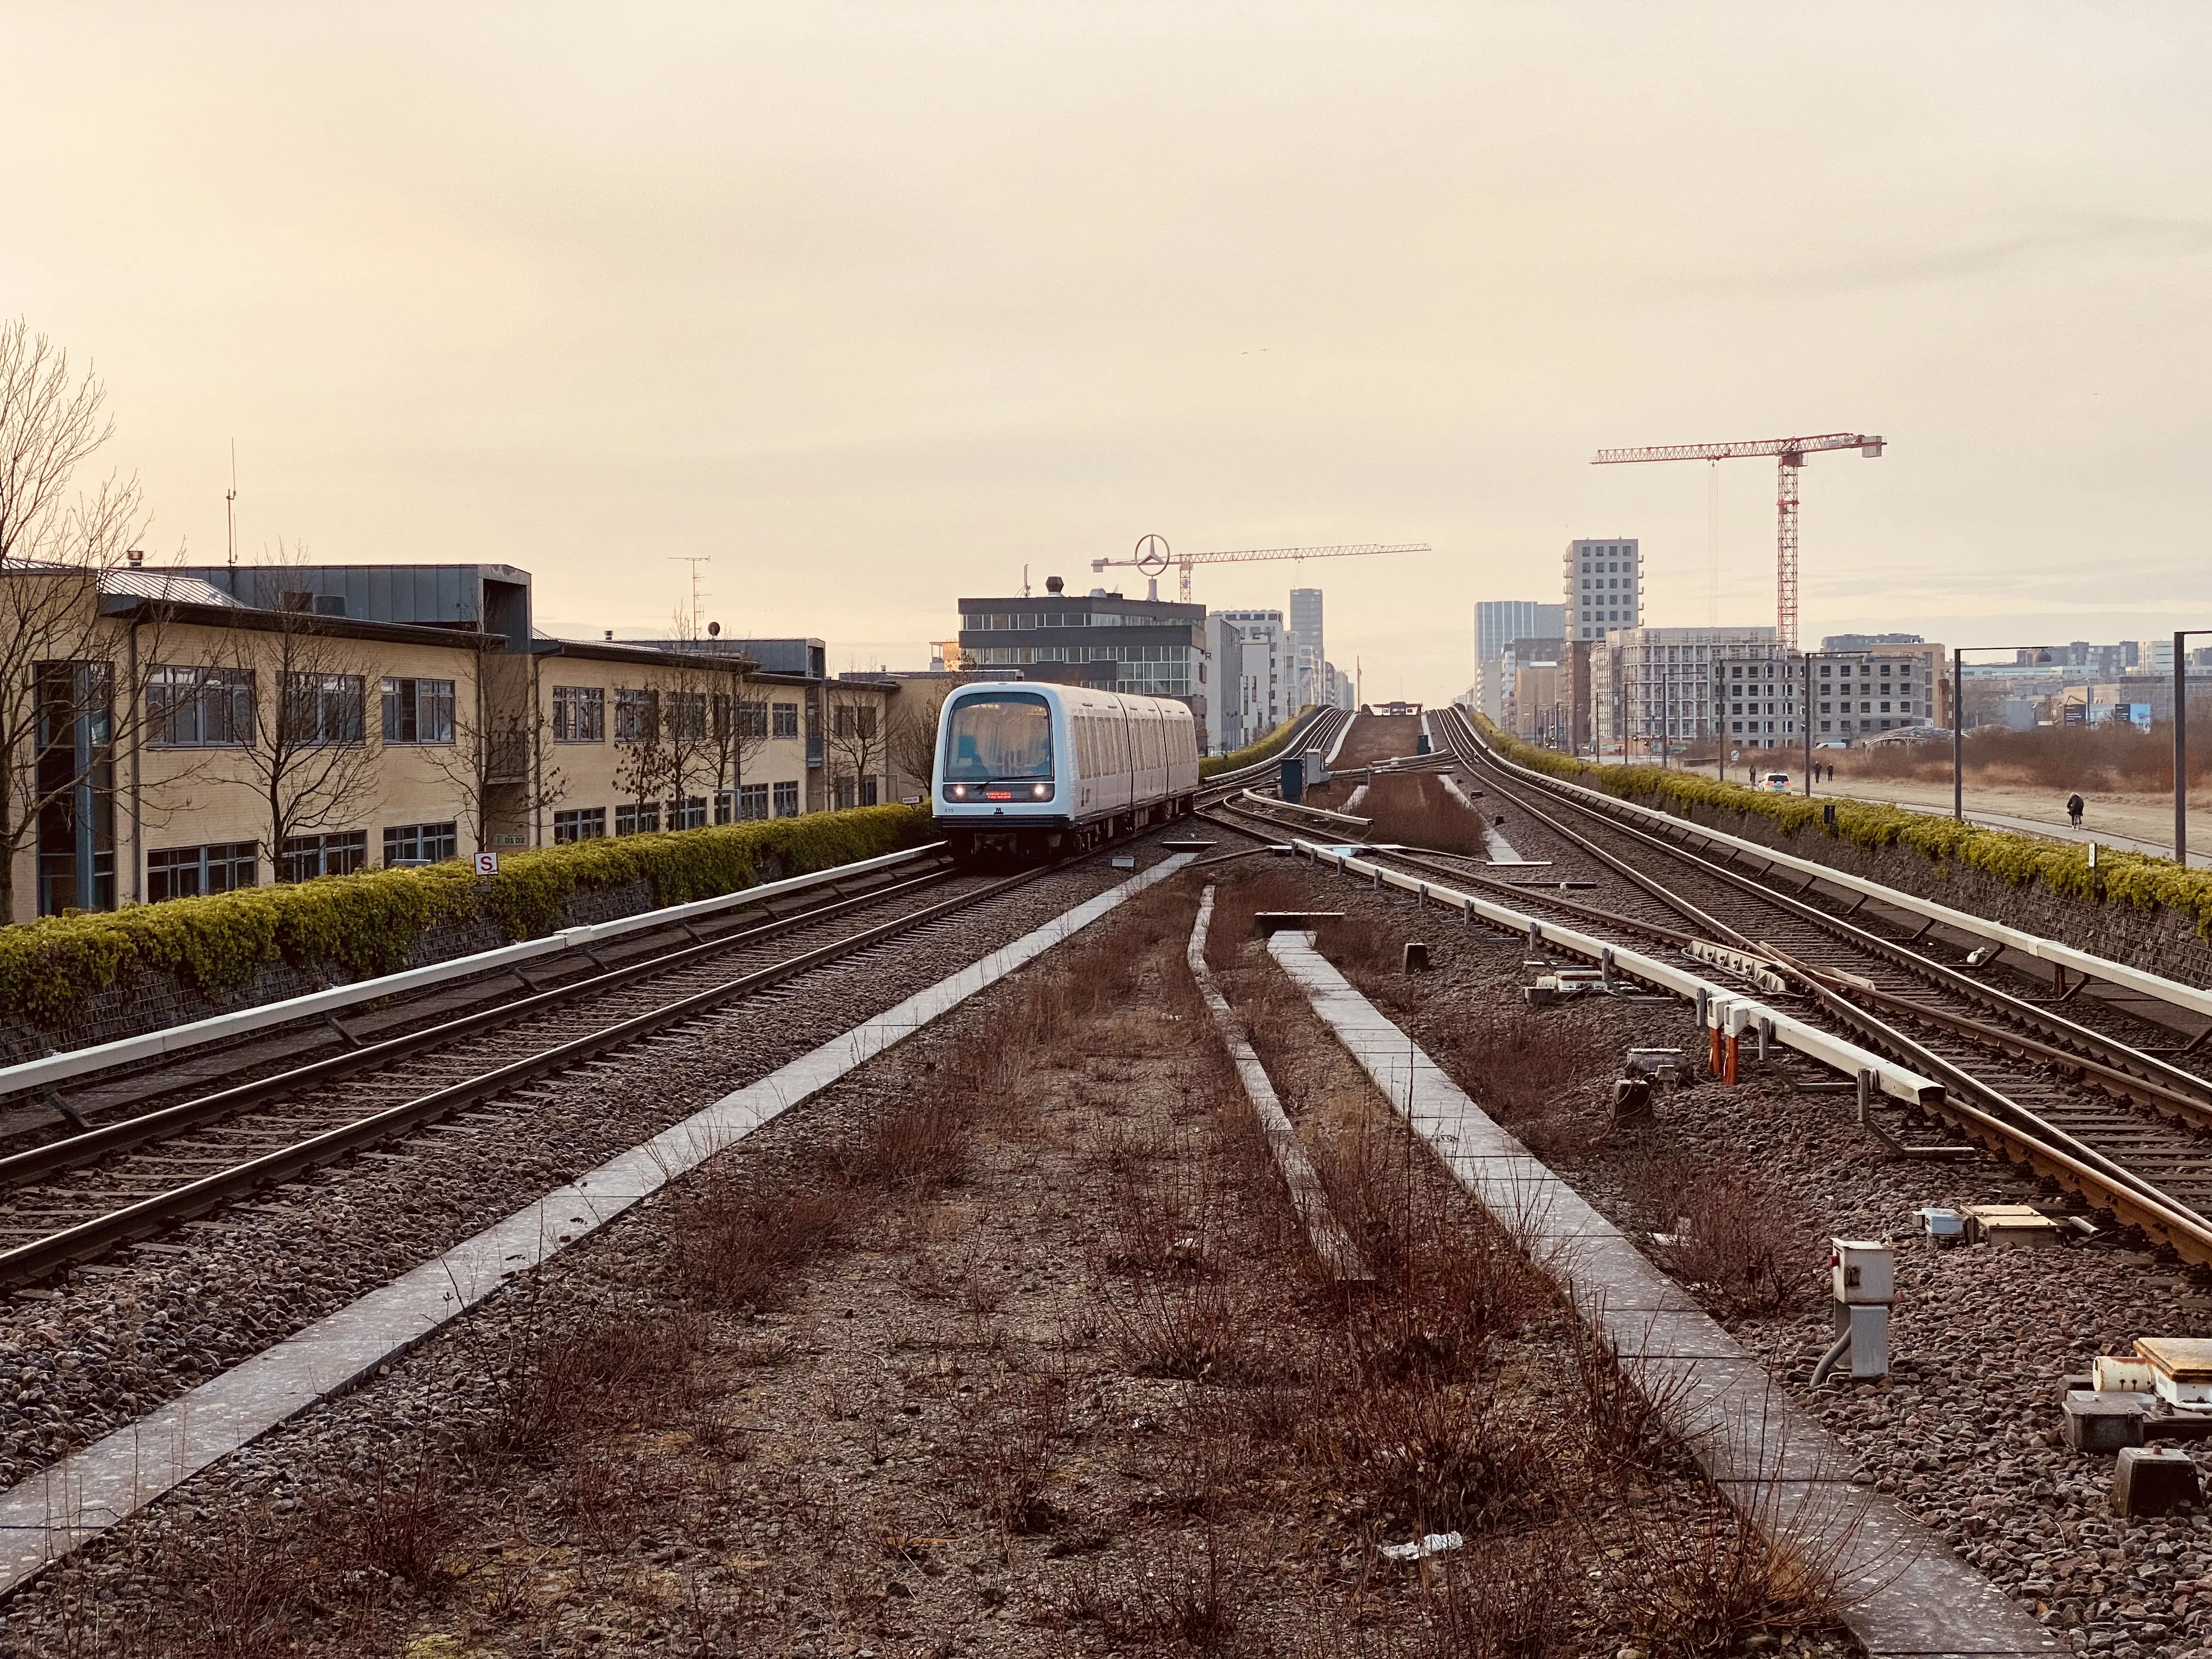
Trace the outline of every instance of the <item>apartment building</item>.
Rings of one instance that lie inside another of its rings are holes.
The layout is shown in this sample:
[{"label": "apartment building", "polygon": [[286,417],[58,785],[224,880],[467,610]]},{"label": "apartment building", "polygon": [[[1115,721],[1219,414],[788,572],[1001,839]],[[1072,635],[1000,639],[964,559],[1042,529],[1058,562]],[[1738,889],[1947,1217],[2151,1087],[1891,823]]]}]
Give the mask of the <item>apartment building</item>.
[{"label": "apartment building", "polygon": [[1918,641],[1861,650],[1825,651],[1811,653],[1812,708],[1810,714],[1815,742],[1853,743],[1870,735],[1915,726],[1950,726],[1952,698],[1945,671],[1945,647]]},{"label": "apartment building", "polygon": [[1601,748],[1634,756],[1662,756],[1695,746],[1771,747],[1802,740],[1799,653],[1778,646],[1773,627],[1619,629],[1591,646],[1592,714],[1594,738]]},{"label": "apartment building", "polygon": [[1638,538],[1617,538],[1571,540],[1563,559],[1563,588],[1568,638],[1598,641],[1614,629],[1642,627],[1640,543]]},{"label": "apartment building", "polygon": [[890,798],[884,743],[896,686],[832,684],[817,673],[764,672],[741,653],[550,640],[531,628],[527,573],[489,566],[85,571],[15,565],[0,575],[0,656],[13,696],[2,768],[19,835],[6,848],[7,921],[175,897],[608,835],[781,815]]},{"label": "apartment building", "polygon": [[1283,611],[1271,609],[1218,610],[1209,614],[1206,625],[1206,647],[1215,677],[1215,694],[1208,707],[1206,726],[1209,745],[1217,752],[1224,752],[1258,740],[1297,710],[1295,641],[1285,627]]}]

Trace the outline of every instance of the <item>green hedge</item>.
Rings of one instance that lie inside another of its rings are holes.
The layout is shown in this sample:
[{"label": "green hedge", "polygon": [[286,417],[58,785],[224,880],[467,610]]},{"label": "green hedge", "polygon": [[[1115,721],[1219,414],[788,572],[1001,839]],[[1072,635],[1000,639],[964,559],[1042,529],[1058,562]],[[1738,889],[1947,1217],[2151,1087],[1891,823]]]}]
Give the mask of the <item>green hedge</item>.
[{"label": "green hedge", "polygon": [[1286,744],[1308,711],[1302,712],[1279,726],[1264,738],[1237,750],[1201,757],[1200,766],[1201,779],[1259,763],[1278,752]]},{"label": "green hedge", "polygon": [[[2098,868],[2089,868],[2086,846],[1959,823],[1951,818],[1879,803],[1765,793],[1682,770],[1644,765],[1600,766],[1508,737],[1483,716],[1474,717],[1487,741],[1524,765],[1619,797],[1755,815],[1771,819],[1791,837],[1808,831],[1831,835],[1870,851],[1903,845],[1940,864],[1947,860],[1997,877],[2017,887],[2039,883],[2057,894],[2094,902],[2125,902],[2144,910],[2160,904],[2191,918],[2201,935],[2212,939],[2212,872],[2185,869],[2172,860],[2100,847]],[[1822,809],[1832,805],[1836,822],[1827,824]]]},{"label": "green hedge", "polygon": [[927,810],[892,805],[580,842],[501,856],[500,874],[480,884],[465,863],[371,872],[0,927],[0,1009],[52,1025],[67,1018],[84,999],[136,971],[169,971],[205,992],[235,987],[275,961],[331,967],[352,978],[395,970],[434,923],[491,919],[517,941],[555,930],[573,893],[647,880],[657,905],[677,904],[738,890],[761,880],[811,872],[917,844],[932,837]]}]

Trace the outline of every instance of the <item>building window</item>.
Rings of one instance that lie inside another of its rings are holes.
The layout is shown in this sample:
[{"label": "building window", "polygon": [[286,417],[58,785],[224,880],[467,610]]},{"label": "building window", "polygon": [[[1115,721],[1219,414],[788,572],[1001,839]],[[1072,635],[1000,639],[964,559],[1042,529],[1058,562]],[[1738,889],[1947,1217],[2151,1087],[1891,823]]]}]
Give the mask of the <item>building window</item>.
[{"label": "building window", "polygon": [[834,710],[835,736],[842,738],[873,739],[877,730],[877,709],[872,705],[857,705],[841,702]]},{"label": "building window", "polygon": [[659,808],[658,803],[632,804],[619,805],[616,811],[615,834],[618,836],[657,831],[659,827]]},{"label": "building window", "polygon": [[769,707],[765,702],[747,700],[741,703],[739,713],[739,736],[748,738],[766,738],[769,732]]},{"label": "building window", "polygon": [[434,864],[456,858],[458,850],[457,825],[453,822],[387,827],[383,830],[383,861],[386,867]]},{"label": "building window", "polygon": [[258,843],[249,841],[149,852],[147,862],[147,893],[150,901],[221,893],[258,885]]},{"label": "building window", "polygon": [[799,815],[799,785],[795,781],[780,781],[774,785],[774,805],[775,816],[779,817]]},{"label": "building window", "polygon": [[283,841],[277,878],[287,883],[302,882],[323,876],[351,874],[363,868],[367,862],[367,832],[362,830],[289,836]]},{"label": "building window", "polygon": [[617,689],[614,737],[617,742],[637,743],[651,740],[658,734],[654,693],[647,690]]},{"label": "building window", "polygon": [[553,732],[554,741],[570,743],[598,743],[605,741],[605,690],[600,687],[557,686],[554,687]]},{"label": "building window", "polygon": [[705,828],[708,822],[708,800],[706,796],[687,798],[680,802],[672,801],[667,805],[667,819],[671,830]]},{"label": "building window", "polygon": [[606,814],[603,806],[586,809],[557,810],[554,815],[554,839],[556,845],[605,837],[606,831]]},{"label": "building window", "polygon": [[840,811],[849,810],[856,805],[856,787],[854,781],[849,778],[840,778],[833,785],[833,809]]},{"label": "building window", "polygon": [[292,742],[313,745],[348,745],[363,743],[365,722],[365,676],[337,673],[295,672],[286,675],[283,713],[286,738]]},{"label": "building window", "polygon": [[799,735],[799,705],[795,702],[777,702],[772,705],[773,736],[778,738],[797,738]]},{"label": "building window", "polygon": [[151,743],[157,746],[231,746],[249,744],[253,738],[253,677],[251,670],[205,667],[158,666],[151,671],[147,696]]},{"label": "building window", "polygon": [[741,820],[766,819],[770,814],[769,789],[767,784],[740,786],[737,792],[737,816]]},{"label": "building window", "polygon": [[448,680],[403,678],[385,678],[381,685],[383,734],[385,743],[443,744],[453,742],[454,682]]},{"label": "building window", "polygon": [[666,699],[670,736],[678,740],[702,741],[708,737],[708,702],[705,692],[678,692],[671,693]]}]

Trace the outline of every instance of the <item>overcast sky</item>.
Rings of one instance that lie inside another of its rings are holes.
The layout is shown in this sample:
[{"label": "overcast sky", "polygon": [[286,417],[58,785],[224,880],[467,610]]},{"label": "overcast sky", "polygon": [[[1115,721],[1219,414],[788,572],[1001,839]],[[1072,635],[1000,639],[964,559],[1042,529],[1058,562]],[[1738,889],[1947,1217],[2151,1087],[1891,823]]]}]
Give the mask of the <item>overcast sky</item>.
[{"label": "overcast sky", "polygon": [[[500,561],[535,572],[540,624],[569,632],[656,628],[688,594],[690,555],[726,631],[823,635],[834,665],[914,665],[956,625],[953,599],[1067,575],[1155,531],[1182,549],[1426,540],[1434,553],[1305,567],[1328,595],[1328,653],[1377,696],[1446,696],[1468,683],[1477,599],[1553,599],[1571,536],[1641,535],[1654,623],[1707,620],[1708,467],[1590,467],[1597,447],[1860,429],[1888,438],[1885,457],[1820,456],[1803,475],[1804,634],[1895,628],[1965,643],[2130,636],[2212,622],[2203,480],[2212,445],[2212,7],[2191,4],[1363,3],[421,7],[0,5],[0,306],[95,363],[112,392],[116,463],[142,472],[158,519],[153,546],[219,561],[234,437],[241,557],[295,539],[327,562]],[[1719,468],[1720,620],[1773,620],[1773,471],[1751,459]],[[1289,566],[1198,572],[1198,597],[1217,605],[1284,605]]]}]

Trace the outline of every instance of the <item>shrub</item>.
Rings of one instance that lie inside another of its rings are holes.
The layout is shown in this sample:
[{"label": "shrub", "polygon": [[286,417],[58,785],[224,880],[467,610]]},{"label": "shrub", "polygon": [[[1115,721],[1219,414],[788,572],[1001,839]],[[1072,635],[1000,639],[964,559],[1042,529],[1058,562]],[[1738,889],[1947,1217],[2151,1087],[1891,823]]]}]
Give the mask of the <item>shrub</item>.
[{"label": "shrub", "polygon": [[[1907,846],[1931,861],[1950,860],[1996,877],[2016,887],[2039,883],[2061,896],[2094,902],[2119,902],[2143,909],[2160,905],[2189,917],[2204,937],[2212,938],[2212,872],[2186,870],[2169,859],[2100,848],[2098,869],[2090,869],[2085,846],[1984,828],[1884,804],[1769,793],[1675,769],[1648,766],[1594,766],[1582,759],[1524,744],[1478,716],[1486,739],[1521,765],[1620,798],[1758,816],[1772,821],[1790,838],[1808,831],[1831,835],[1870,851]],[[1834,823],[1825,821],[1824,807],[1834,807]]]},{"label": "shrub", "polygon": [[1201,757],[1200,763],[1200,777],[1205,778],[1256,764],[1281,750],[1299,728],[1306,714],[1303,712],[1282,724],[1260,741],[1235,751]]},{"label": "shrub", "polygon": [[204,994],[235,988],[279,959],[359,978],[400,968],[424,933],[438,922],[490,919],[515,940],[546,934],[560,924],[563,904],[575,891],[646,881],[659,906],[734,892],[762,880],[806,873],[918,844],[930,835],[927,811],[884,806],[558,846],[506,856],[498,876],[481,884],[463,863],[359,873],[0,927],[0,1007],[50,1026],[64,1021],[83,1000],[134,973],[169,972]]}]

